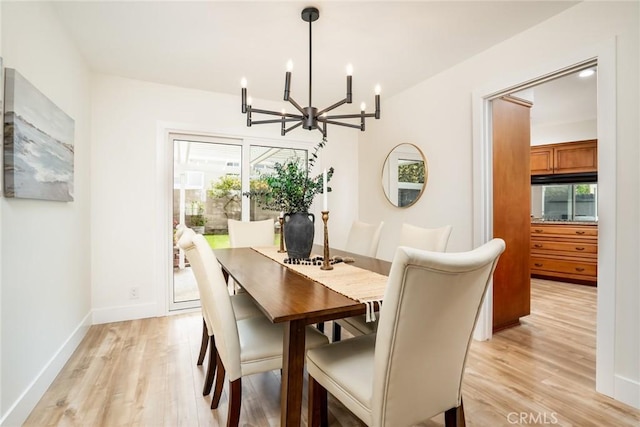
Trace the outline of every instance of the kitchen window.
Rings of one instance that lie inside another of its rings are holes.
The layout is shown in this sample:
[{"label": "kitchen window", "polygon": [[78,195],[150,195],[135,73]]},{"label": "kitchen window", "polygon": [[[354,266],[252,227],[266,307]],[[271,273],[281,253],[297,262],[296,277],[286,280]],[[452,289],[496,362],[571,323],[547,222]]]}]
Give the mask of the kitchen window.
[{"label": "kitchen window", "polygon": [[597,221],[597,183],[573,183],[569,184],[554,184],[532,185],[531,192],[532,218],[550,221]]}]

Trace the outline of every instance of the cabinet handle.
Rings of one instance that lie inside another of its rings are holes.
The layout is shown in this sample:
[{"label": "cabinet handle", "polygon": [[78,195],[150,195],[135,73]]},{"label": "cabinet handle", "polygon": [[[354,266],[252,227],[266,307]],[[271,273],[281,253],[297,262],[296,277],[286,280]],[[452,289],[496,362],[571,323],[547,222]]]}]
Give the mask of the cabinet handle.
[{"label": "cabinet handle", "polygon": [[582,235],[586,232],[582,231],[576,231],[576,234],[581,235]]},{"label": "cabinet handle", "polygon": [[578,251],[582,251],[586,248],[582,247],[576,247],[575,249]]},{"label": "cabinet handle", "polygon": [[586,269],[580,267],[576,267],[576,271],[581,272],[582,272]]},{"label": "cabinet handle", "polygon": [[544,265],[541,263],[535,263],[533,264],[537,267],[541,267]]},{"label": "cabinet handle", "polygon": [[544,246],[541,244],[534,244],[534,247],[537,248],[541,248]]},{"label": "cabinet handle", "polygon": [[543,229],[535,229],[533,230],[537,233],[542,233],[543,231]]}]

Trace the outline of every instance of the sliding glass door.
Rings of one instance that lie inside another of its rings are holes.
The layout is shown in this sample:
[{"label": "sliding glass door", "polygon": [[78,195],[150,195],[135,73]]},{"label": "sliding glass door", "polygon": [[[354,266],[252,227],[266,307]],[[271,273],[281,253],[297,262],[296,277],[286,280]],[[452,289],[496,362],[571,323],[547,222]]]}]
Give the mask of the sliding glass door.
[{"label": "sliding glass door", "polygon": [[[196,282],[186,257],[177,245],[175,231],[177,224],[183,224],[204,236],[212,248],[220,248],[229,247],[228,228],[227,223],[228,219],[249,221],[269,219],[273,219],[277,228],[279,212],[266,210],[254,201],[242,196],[242,192],[261,185],[262,177],[272,172],[275,164],[296,156],[306,162],[308,154],[306,148],[293,148],[260,142],[258,145],[241,139],[171,134],[170,138],[173,145],[173,195],[172,214],[174,235],[173,240],[173,267],[169,303],[169,310],[175,310],[200,306]],[[275,244],[279,244],[279,233],[276,233]]]}]

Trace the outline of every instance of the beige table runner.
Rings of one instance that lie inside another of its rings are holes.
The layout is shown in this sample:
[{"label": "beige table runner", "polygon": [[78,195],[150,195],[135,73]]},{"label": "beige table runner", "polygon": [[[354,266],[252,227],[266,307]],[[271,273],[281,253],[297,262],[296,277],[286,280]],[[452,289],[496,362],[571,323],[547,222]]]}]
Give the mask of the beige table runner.
[{"label": "beige table runner", "polygon": [[[277,247],[254,247],[253,249],[292,270],[330,289],[367,306],[367,321],[375,321],[374,303],[381,304],[386,286],[388,277],[383,275],[341,262],[333,265],[333,270],[322,270],[319,265],[284,264],[287,253],[278,253]],[[312,254],[311,258],[317,256]]]}]

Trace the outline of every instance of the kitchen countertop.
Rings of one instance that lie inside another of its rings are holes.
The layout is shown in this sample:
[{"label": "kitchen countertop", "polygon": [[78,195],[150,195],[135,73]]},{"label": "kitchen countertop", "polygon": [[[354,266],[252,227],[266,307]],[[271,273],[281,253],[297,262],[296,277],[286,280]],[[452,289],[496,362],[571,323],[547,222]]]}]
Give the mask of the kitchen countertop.
[{"label": "kitchen countertop", "polygon": [[597,226],[598,222],[596,221],[581,221],[559,220],[550,220],[536,219],[532,219],[531,222],[533,224],[539,224],[562,225],[592,225]]}]

